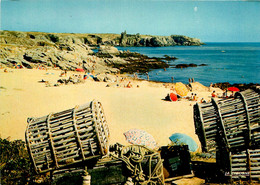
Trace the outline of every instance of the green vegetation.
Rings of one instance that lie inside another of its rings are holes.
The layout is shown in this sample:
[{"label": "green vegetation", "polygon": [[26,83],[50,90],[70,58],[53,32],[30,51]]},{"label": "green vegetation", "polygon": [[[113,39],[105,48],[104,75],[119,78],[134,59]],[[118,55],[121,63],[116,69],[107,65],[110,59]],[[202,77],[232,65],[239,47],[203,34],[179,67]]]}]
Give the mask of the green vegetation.
[{"label": "green vegetation", "polygon": [[3,185],[7,184],[10,185],[40,184],[47,184],[47,182],[43,182],[43,180],[39,183],[40,176],[35,174],[30,160],[29,155],[25,146],[25,142],[21,140],[18,140],[10,141],[7,139],[1,139],[0,137],[0,184]]}]

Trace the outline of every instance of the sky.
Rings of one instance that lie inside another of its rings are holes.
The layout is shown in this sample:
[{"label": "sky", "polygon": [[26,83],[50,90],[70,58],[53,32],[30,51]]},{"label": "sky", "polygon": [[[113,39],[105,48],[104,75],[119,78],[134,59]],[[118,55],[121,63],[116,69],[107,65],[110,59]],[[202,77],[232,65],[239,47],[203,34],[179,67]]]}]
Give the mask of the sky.
[{"label": "sky", "polygon": [[247,1],[233,0],[230,1],[222,0],[128,0],[1,0],[1,5],[0,30],[25,31],[33,31],[59,33],[115,33],[119,34],[124,31],[131,34],[162,35],[166,36],[173,35],[184,35],[201,39],[202,42],[260,42],[260,0]]}]

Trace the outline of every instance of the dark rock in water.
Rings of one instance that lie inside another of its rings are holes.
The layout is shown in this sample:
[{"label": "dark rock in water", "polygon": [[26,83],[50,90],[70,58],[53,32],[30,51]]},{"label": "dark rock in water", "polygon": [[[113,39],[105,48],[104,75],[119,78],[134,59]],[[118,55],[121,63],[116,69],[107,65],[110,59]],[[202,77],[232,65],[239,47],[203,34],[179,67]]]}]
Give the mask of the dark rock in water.
[{"label": "dark rock in water", "polygon": [[192,63],[187,66],[189,67],[197,67],[197,65]]},{"label": "dark rock in water", "polygon": [[201,64],[198,66],[209,66],[206,64]]},{"label": "dark rock in water", "polygon": [[174,67],[177,68],[187,68],[188,66],[188,64],[178,64]]},{"label": "dark rock in water", "polygon": [[167,61],[179,59],[177,57],[165,55],[164,54],[164,58],[160,58],[163,60],[167,60]]},{"label": "dark rock in water", "polygon": [[193,67],[197,67],[197,65],[192,63],[190,64],[178,64],[174,67],[177,68],[182,68]]}]

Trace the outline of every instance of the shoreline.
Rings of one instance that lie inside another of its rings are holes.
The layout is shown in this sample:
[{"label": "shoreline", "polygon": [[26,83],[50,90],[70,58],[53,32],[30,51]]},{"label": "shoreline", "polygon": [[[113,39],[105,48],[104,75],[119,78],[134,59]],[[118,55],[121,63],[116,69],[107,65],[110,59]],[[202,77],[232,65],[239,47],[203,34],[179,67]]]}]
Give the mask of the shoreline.
[{"label": "shoreline", "polygon": [[[119,143],[127,145],[123,133],[133,128],[144,130],[153,135],[155,139],[160,146],[168,145],[170,142],[169,137],[174,133],[184,133],[190,136],[199,144],[200,144],[194,128],[193,117],[193,104],[197,102],[188,101],[184,99],[180,101],[172,102],[163,100],[170,91],[170,86],[165,86],[160,82],[153,82],[142,80],[135,80],[127,78],[127,81],[131,80],[134,86],[131,88],[112,86],[107,87],[108,82],[97,82],[87,79],[85,83],[79,84],[62,85],[58,87],[47,87],[42,83],[38,83],[43,79],[55,81],[59,78],[61,70],[47,70],[49,71],[34,69],[13,69],[13,72],[5,73],[0,69],[1,86],[0,97],[1,104],[0,113],[1,124],[0,125],[0,134],[2,138],[20,139],[24,140],[24,135],[28,117],[39,117],[47,115],[52,112],[57,112],[69,109],[79,105],[87,103],[95,99],[100,101],[104,109],[111,135],[110,143]],[[207,90],[198,89],[192,92],[198,93],[199,98],[204,97],[208,100],[211,92]],[[220,88],[217,92],[221,93]],[[74,72],[68,72],[69,75]]]}]

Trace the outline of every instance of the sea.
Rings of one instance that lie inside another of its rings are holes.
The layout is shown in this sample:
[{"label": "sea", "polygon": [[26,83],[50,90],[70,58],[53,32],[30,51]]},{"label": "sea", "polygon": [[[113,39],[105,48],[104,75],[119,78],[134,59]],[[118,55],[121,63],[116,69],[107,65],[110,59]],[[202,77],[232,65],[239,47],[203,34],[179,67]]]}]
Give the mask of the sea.
[{"label": "sea", "polygon": [[[197,46],[181,46],[159,47],[117,47],[119,50],[124,51],[128,50],[132,52],[137,52],[152,57],[164,57],[164,55],[177,57],[179,59],[172,61],[168,61],[170,67],[166,69],[154,69],[149,72],[149,79],[153,81],[168,82],[172,82],[172,77],[174,82],[181,82],[187,84],[190,77],[208,87],[211,83],[219,83],[228,82],[232,84],[237,83],[243,83],[247,84],[252,83],[260,83],[260,43],[205,43],[205,45]],[[181,64],[191,64],[189,63],[197,64],[197,67],[179,68],[175,68],[174,65]],[[148,75],[144,74],[138,74],[138,78],[146,79]],[[202,64],[206,64],[206,66],[198,66]]]}]

